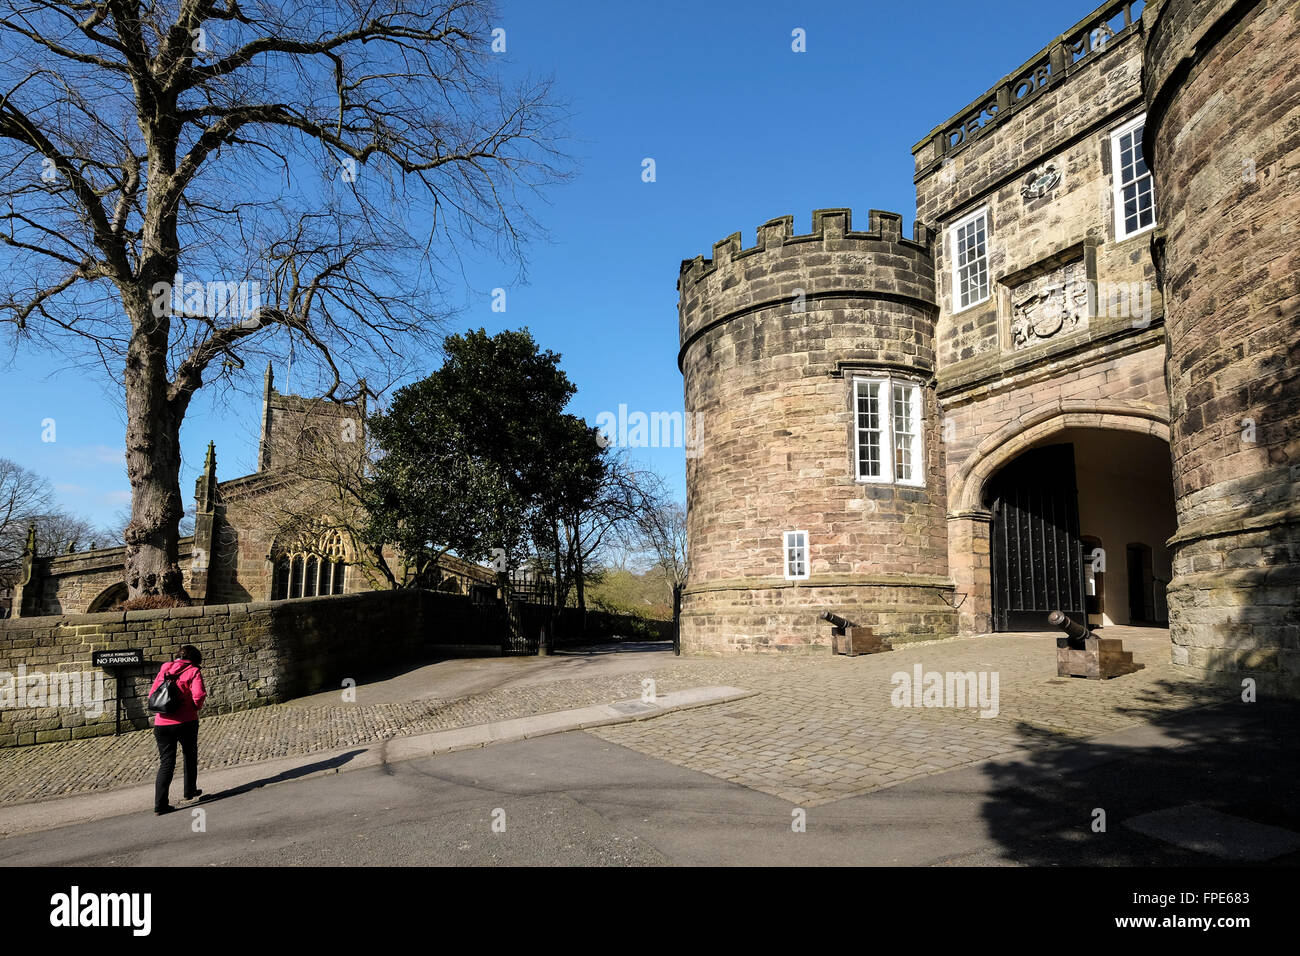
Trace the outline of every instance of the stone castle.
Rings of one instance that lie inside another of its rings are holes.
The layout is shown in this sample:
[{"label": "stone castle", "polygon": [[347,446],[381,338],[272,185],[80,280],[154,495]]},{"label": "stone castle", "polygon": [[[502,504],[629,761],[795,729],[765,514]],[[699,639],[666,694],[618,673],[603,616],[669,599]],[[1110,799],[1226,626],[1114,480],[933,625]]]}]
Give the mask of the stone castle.
[{"label": "stone castle", "polygon": [[818,209],[806,235],[786,216],[766,222],[748,249],[737,232],[680,266],[679,324],[686,408],[704,418],[703,444],[687,462],[690,574],[683,598],[682,645],[697,651],[826,649],[830,630],[817,616],[829,609],[894,641],[1005,630],[1043,630],[1053,608],[1096,626],[1138,624],[1170,627],[1174,663],[1300,693],[1300,242],[1300,71],[1300,18],[1295,4],[1276,0],[1155,0],[1104,4],[915,144],[916,225],[907,239],[895,213]]}]

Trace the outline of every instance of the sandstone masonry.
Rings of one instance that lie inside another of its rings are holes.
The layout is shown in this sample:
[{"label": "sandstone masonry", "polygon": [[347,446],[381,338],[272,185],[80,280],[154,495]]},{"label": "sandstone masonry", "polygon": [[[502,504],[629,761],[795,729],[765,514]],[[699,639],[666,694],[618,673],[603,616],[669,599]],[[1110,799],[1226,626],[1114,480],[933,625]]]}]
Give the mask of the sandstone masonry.
[{"label": "sandstone masonry", "polygon": [[[736,234],[715,245],[712,257],[684,261],[679,278],[681,354],[687,411],[704,415],[704,447],[687,464],[691,572],[683,604],[683,643],[696,650],[826,649],[828,632],[816,614],[829,608],[894,640],[1007,628],[1009,621],[1038,622],[1055,600],[1092,625],[1169,624],[1175,665],[1300,693],[1300,539],[1295,491],[1300,485],[1300,257],[1294,235],[1300,212],[1300,13],[1282,0],[1124,0],[1104,3],[914,146],[917,211],[913,240],[901,239],[899,217],[872,211],[866,232],[853,232],[848,210],[816,211],[810,235],[795,235],[789,216],[766,223],[748,250]],[[859,379],[919,386],[922,421],[908,430],[907,409],[862,402]],[[881,480],[859,453],[883,436],[885,454],[921,455],[912,481]]]}]

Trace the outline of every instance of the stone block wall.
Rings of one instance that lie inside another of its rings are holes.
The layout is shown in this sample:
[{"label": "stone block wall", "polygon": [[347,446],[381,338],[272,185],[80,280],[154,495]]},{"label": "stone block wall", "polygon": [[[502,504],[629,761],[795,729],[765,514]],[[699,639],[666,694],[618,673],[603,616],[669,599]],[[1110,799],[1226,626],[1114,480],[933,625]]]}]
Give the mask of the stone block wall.
[{"label": "stone block wall", "polygon": [[1167,304],[1175,490],[1178,521],[1169,604],[1174,663],[1236,682],[1249,676],[1266,688],[1300,694],[1300,339],[1300,69],[1300,7],[1283,1],[1165,0],[1152,6],[1153,20],[1146,41],[1147,150],[1162,208],[1162,277]]},{"label": "stone block wall", "polygon": [[1037,375],[987,383],[979,387],[952,393],[944,402],[944,449],[948,470],[949,563],[959,599],[961,633],[983,633],[992,629],[992,598],[989,545],[990,520],[985,486],[996,471],[1030,448],[1074,428],[1142,433],[1168,441],[1168,399],[1165,384],[1163,330],[1157,328],[1094,348],[1084,358],[1041,365]]},{"label": "stone block wall", "polygon": [[[84,614],[109,590],[124,583],[125,570],[125,547],[104,548],[70,554],[34,557],[31,582],[18,588],[15,606],[23,616],[74,614]],[[184,585],[187,589],[191,586],[193,537],[184,537],[178,541],[178,557],[182,568]]]},{"label": "stone block wall", "polygon": [[[701,416],[702,436],[696,455],[687,459],[688,523],[692,561],[682,609],[682,646],[694,651],[827,649],[830,630],[816,616],[827,608],[894,639],[951,633],[956,621],[945,595],[947,539],[943,513],[944,489],[933,382],[933,272],[928,231],[921,227],[912,240],[902,238],[900,216],[872,211],[866,231],[854,231],[848,209],[814,211],[811,234],[794,235],[792,217],[775,218],[759,228],[757,246],[743,250],[739,233],[715,244],[712,258],[685,261],[679,279],[681,353],[688,413]],[[855,372],[885,372],[921,384],[924,486],[857,482],[854,443],[853,378]],[[805,580],[784,579],[783,535],[787,530],[808,532],[810,576]]]},{"label": "stone block wall", "polygon": [[196,645],[204,655],[203,669],[210,696],[204,715],[241,710],[341,686],[343,678],[362,676],[389,665],[417,661],[441,647],[474,643],[484,637],[468,597],[412,590],[404,590],[256,603],[4,620],[0,625],[0,701],[4,701],[6,681],[16,678],[21,666],[29,674],[90,674],[93,651],[142,648],[148,665],[123,671],[120,681],[105,671],[103,714],[87,718],[85,708],[0,705],[0,747],[82,738],[113,733],[116,699],[122,698],[125,730],[149,727],[145,699],[156,670],[184,643]]},{"label": "stone block wall", "polygon": [[[1131,283],[1144,283],[1151,322],[1162,314],[1146,233],[1116,241],[1109,132],[1142,112],[1142,19],[1133,19],[1125,3],[1100,8],[914,147],[917,219],[936,230],[935,261],[939,307],[936,350],[941,385],[1007,374],[1059,354],[1075,353],[1132,325],[1134,308],[1106,296]],[[1061,281],[1053,272],[1067,267],[1102,290],[1092,316],[1021,348],[1014,341],[1012,299],[1036,281]],[[990,298],[961,310],[955,303],[950,224],[987,206]],[[1040,195],[1023,193],[1040,174],[1053,183]],[[953,130],[976,123],[953,144]]]},{"label": "stone block wall", "polygon": [[[948,496],[949,566],[957,593],[961,632],[980,633],[992,629],[990,521],[984,483],[1001,467],[1037,443],[1076,428],[1136,431],[1168,440],[1168,397],[1164,377],[1163,305],[1150,252],[1151,231],[1120,240],[1116,234],[1110,133],[1145,110],[1141,86],[1145,16],[1137,16],[1138,3],[1103,4],[914,147],[918,219],[934,228],[938,316],[936,322],[936,392],[941,411]],[[978,209],[987,209],[989,299],[961,310],[954,297],[952,224]],[[1057,295],[1043,309],[1071,308],[1072,320],[1025,335],[1017,305],[1036,291]]]}]

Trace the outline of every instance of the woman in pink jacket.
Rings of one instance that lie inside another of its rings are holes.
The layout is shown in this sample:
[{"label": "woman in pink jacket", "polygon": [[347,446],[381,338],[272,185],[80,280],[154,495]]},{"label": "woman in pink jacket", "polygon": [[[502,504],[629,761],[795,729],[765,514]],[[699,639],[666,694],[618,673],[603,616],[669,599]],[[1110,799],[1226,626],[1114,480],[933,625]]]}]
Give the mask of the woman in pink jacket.
[{"label": "woman in pink jacket", "polygon": [[181,698],[180,707],[166,714],[154,714],[154,733],[160,759],[155,789],[155,814],[163,814],[176,809],[169,804],[169,790],[174,776],[177,744],[182,748],[184,763],[184,800],[197,799],[203,792],[197,788],[197,748],[198,714],[207,696],[199,666],[203,657],[196,647],[187,644],[180,648],[175,660],[163,665],[150,688],[150,696],[156,691],[167,676],[175,675]]}]

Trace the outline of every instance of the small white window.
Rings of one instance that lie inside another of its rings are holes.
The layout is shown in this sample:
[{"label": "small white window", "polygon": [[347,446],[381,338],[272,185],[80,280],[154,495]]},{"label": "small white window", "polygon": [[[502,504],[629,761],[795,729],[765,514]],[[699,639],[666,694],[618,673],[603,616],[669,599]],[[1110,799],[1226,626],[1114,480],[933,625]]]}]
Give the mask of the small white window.
[{"label": "small white window", "polygon": [[784,566],[786,579],[805,579],[809,577],[808,551],[808,535],[806,531],[786,531],[784,535]]},{"label": "small white window", "polygon": [[924,464],[922,440],[922,397],[920,384],[908,380],[881,377],[877,378],[855,378],[854,383],[856,475],[857,481],[924,486]]},{"label": "small white window", "polygon": [[981,209],[954,224],[949,231],[953,273],[954,313],[987,300],[990,296],[987,243],[987,209]]},{"label": "small white window", "polygon": [[1116,240],[1129,238],[1155,227],[1155,207],[1153,177],[1145,161],[1142,144],[1145,121],[1144,113],[1111,133],[1112,177],[1114,195]]}]

